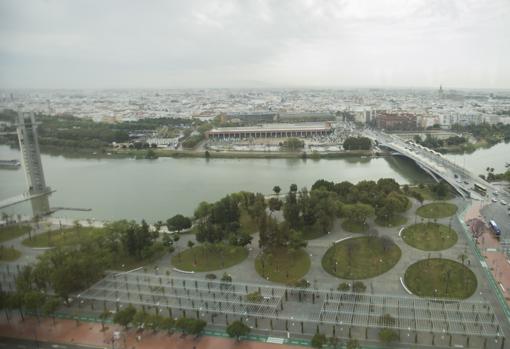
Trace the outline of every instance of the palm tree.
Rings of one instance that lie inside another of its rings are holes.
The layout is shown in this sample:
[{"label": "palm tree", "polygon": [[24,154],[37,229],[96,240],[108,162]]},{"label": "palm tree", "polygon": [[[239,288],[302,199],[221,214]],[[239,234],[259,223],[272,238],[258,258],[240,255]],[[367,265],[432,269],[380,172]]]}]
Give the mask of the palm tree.
[{"label": "palm tree", "polygon": [[463,266],[465,262],[468,258],[468,255],[465,253],[461,253],[458,257],[458,259],[462,262]]}]

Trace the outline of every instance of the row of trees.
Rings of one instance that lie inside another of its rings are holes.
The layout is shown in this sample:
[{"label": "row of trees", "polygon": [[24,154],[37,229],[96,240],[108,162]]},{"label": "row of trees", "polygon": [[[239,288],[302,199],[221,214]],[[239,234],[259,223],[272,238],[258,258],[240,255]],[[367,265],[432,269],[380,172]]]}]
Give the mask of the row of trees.
[{"label": "row of trees", "polygon": [[479,140],[484,140],[491,144],[495,144],[503,140],[507,142],[510,141],[510,125],[500,123],[492,125],[487,123],[484,123],[476,125],[472,124],[463,126],[458,124],[452,125],[452,130],[459,132],[470,132],[473,136]]},{"label": "row of trees", "polygon": [[197,336],[201,334],[207,323],[204,320],[182,317],[175,319],[171,317],[165,317],[158,314],[150,314],[142,310],[138,310],[130,304],[128,306],[114,314],[113,321],[116,323],[126,328],[131,324],[137,328],[148,328],[156,332],[156,331],[165,330],[170,333],[172,330],[177,329],[184,333]]},{"label": "row of trees", "polygon": [[323,334],[317,332],[312,338],[311,342],[311,346],[314,348],[320,349],[325,347],[333,349],[345,348],[348,349],[360,349],[361,347],[359,343],[356,339],[350,339],[344,343],[337,337],[333,336],[333,337],[328,338]]},{"label": "row of trees", "polygon": [[[170,333],[174,330],[178,330],[185,334],[199,336],[203,331],[207,324],[205,320],[185,317],[185,316],[175,319],[171,317],[165,317],[158,314],[150,314],[142,310],[137,310],[132,305],[128,305],[127,307],[115,313],[112,321],[126,328],[131,324],[137,328],[148,328],[155,332],[163,330]],[[228,335],[239,341],[241,337],[249,335],[250,327],[245,324],[241,321],[237,320],[229,324],[226,330]],[[103,313],[102,319],[108,317],[109,313]]]},{"label": "row of trees", "polygon": [[281,146],[286,149],[292,151],[298,150],[304,148],[305,142],[298,138],[292,137],[287,139],[281,143]]},{"label": "row of trees", "polygon": [[27,310],[35,314],[39,321],[41,315],[48,316],[52,316],[55,325],[55,312],[61,303],[61,300],[56,297],[50,296],[35,290],[30,290],[25,292],[8,293],[0,292],[0,310],[4,310],[6,318],[9,322],[11,317],[11,311],[18,309],[21,319],[24,320],[24,310]]},{"label": "row of trees", "polygon": [[342,147],[346,150],[370,150],[372,145],[371,141],[369,138],[365,137],[347,137],[344,142]]},{"label": "row of trees", "polygon": [[507,172],[499,173],[494,173],[495,169],[489,167],[485,170],[487,170],[487,175],[480,175],[481,178],[490,182],[495,181],[506,181],[510,182],[510,170],[505,171]]},{"label": "row of trees", "polygon": [[459,136],[452,136],[444,139],[440,139],[436,137],[434,137],[429,134],[427,134],[425,139],[423,140],[421,136],[417,135],[413,137],[415,142],[424,146],[428,148],[435,149],[444,147],[464,144],[468,141],[465,137]]}]

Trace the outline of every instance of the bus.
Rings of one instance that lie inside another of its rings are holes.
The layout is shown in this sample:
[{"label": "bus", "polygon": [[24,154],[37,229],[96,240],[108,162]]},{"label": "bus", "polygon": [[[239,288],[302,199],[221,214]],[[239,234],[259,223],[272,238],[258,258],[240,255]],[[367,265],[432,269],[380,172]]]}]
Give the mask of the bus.
[{"label": "bus", "polygon": [[501,231],[500,229],[494,220],[490,220],[489,223],[491,229],[495,236],[498,238],[501,236]]},{"label": "bus", "polygon": [[474,186],[474,190],[478,192],[483,195],[486,195],[487,193],[487,189],[483,186],[477,183],[475,183]]}]

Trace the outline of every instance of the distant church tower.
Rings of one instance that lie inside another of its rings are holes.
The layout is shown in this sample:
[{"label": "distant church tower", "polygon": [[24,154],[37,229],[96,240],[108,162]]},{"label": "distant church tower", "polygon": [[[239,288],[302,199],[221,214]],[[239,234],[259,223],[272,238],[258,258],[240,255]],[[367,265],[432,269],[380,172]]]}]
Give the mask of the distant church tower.
[{"label": "distant church tower", "polygon": [[442,85],[440,85],[438,93],[439,97],[441,97],[441,99],[444,95],[444,91],[442,87]]},{"label": "distant church tower", "polygon": [[21,154],[22,162],[28,187],[28,195],[37,197],[31,199],[33,215],[43,215],[50,212],[48,195],[51,193],[51,189],[46,186],[39,148],[37,128],[37,124],[33,113],[29,113],[18,111],[18,116],[17,131]]}]

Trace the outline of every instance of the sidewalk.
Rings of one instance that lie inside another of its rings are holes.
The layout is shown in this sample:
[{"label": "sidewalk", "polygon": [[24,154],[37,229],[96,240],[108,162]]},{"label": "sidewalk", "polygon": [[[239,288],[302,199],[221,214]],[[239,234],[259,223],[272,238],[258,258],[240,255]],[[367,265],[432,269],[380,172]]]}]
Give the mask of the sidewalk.
[{"label": "sidewalk", "polygon": [[[501,246],[499,240],[495,238],[488,227],[485,227],[483,234],[477,239],[477,246],[484,258],[490,271],[497,283],[507,303],[510,304],[510,264],[505,253],[498,251]],[[464,217],[466,223],[473,219],[480,219],[484,221],[484,219],[481,214],[482,202],[476,202],[467,211]]]},{"label": "sidewalk", "polygon": [[[231,339],[205,336],[194,340],[191,335],[181,338],[180,333],[169,335],[164,332],[157,332],[147,331],[138,334],[133,330],[124,331],[123,327],[109,324],[105,325],[105,331],[101,332],[101,324],[81,323],[77,326],[76,320],[69,320],[57,319],[54,326],[52,319],[42,318],[39,326],[36,318],[26,318],[24,322],[12,313],[13,317],[9,324],[3,315],[0,321],[0,336],[29,339],[43,341],[64,344],[79,344],[92,346],[100,348],[111,348],[114,331],[120,331],[120,338],[115,341],[115,348],[138,349],[204,349],[209,348],[240,349],[303,349],[303,347],[246,341],[238,342]],[[140,335],[140,341],[136,338]]]}]

